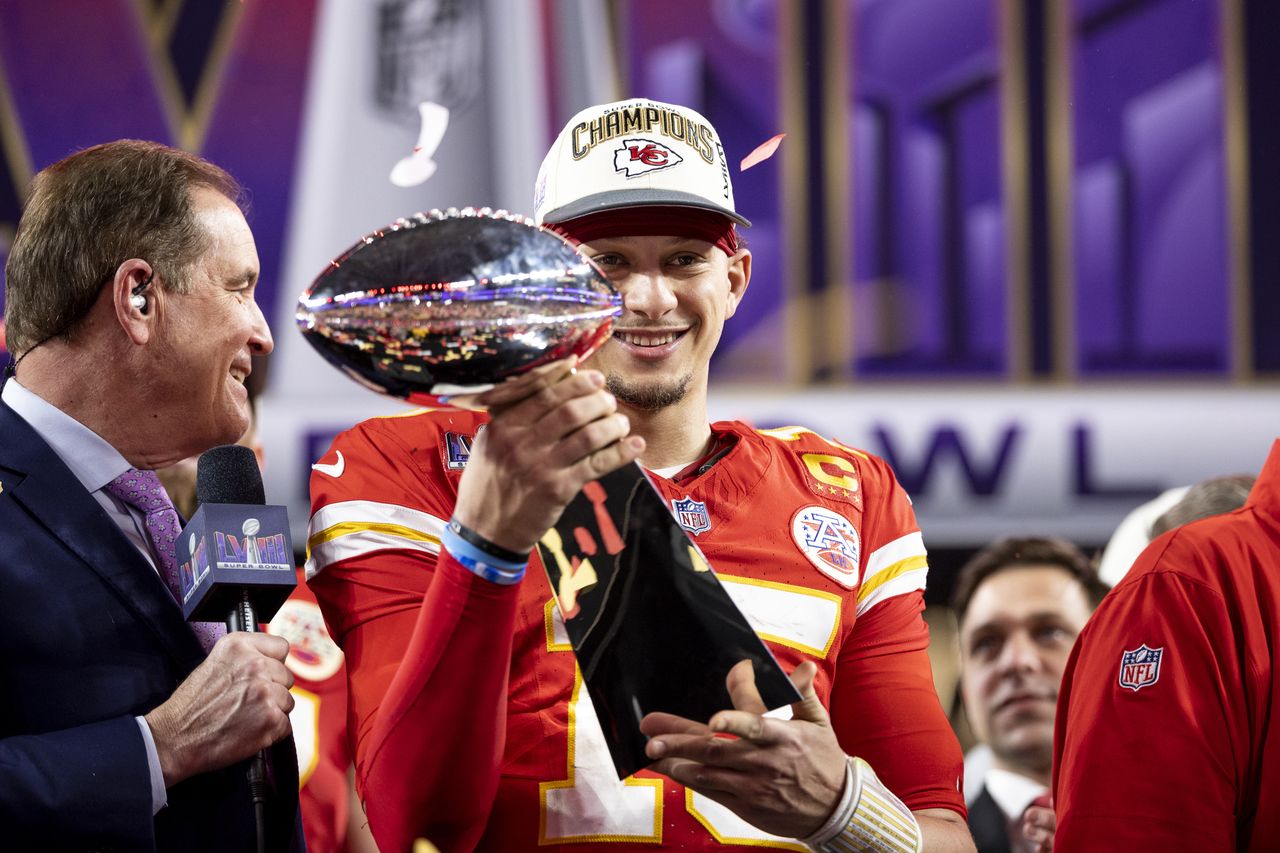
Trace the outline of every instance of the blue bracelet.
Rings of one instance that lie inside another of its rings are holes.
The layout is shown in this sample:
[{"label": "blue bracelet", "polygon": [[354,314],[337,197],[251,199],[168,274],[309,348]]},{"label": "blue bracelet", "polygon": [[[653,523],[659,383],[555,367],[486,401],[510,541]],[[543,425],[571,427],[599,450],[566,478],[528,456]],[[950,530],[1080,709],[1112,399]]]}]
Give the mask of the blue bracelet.
[{"label": "blue bracelet", "polygon": [[505,585],[517,584],[524,576],[528,561],[519,563],[498,558],[482,550],[463,538],[451,528],[447,526],[441,537],[442,546],[452,555],[454,559],[474,574],[489,582]]}]

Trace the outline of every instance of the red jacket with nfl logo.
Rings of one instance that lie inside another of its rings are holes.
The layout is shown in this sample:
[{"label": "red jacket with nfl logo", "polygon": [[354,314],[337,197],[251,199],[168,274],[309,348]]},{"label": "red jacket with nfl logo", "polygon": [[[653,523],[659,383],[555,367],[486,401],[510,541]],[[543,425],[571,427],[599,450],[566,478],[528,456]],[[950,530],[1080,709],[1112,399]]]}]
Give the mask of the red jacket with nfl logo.
[{"label": "red jacket with nfl logo", "polygon": [[[343,475],[313,474],[309,569],[311,585],[348,660],[358,776],[373,831],[385,850],[402,849],[418,835],[448,850],[602,849],[627,841],[627,849],[757,850],[762,847],[803,850],[794,840],[769,837],[711,801],[647,770],[619,782],[537,555],[519,587],[484,589],[439,548],[439,534],[450,515],[471,438],[484,421],[483,414],[432,412],[367,422],[340,436],[322,461],[331,466],[342,452]],[[730,449],[711,466],[678,483],[655,476],[656,486],[684,522],[731,596],[788,672],[807,658],[819,664],[816,686],[846,752],[866,759],[885,783],[912,809],[949,808],[963,815],[960,750],[934,693],[922,615],[926,551],[908,499],[884,461],[796,427],[759,432],[740,422],[719,422],[712,429]],[[478,679],[504,688],[479,696],[470,687],[484,667],[506,665],[503,630],[513,637],[509,671]],[[443,580],[456,590],[451,613],[436,609]],[[482,708],[462,723],[455,706]],[[444,752],[475,756],[465,764],[446,759]],[[502,730],[485,730],[477,716]],[[452,701],[428,701],[440,693]]]},{"label": "red jacket with nfl logo", "polygon": [[1054,793],[1058,819],[1055,853],[1078,851],[1273,851],[1280,842],[1280,705],[1275,652],[1280,641],[1280,442],[1276,442],[1244,508],[1189,524],[1157,538],[1102,603],[1077,640],[1065,672],[1055,728]]}]

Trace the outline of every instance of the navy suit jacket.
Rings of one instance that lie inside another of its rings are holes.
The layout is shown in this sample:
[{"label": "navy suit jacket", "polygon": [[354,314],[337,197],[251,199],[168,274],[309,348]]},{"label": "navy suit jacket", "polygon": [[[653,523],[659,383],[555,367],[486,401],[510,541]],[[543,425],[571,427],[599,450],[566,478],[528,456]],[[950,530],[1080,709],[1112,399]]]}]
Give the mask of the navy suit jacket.
[{"label": "navy suit jacket", "polygon": [[[42,438],[6,404],[0,403],[0,846],[24,850],[255,850],[253,812],[243,764],[187,779],[168,790],[168,806],[153,817],[149,773],[143,739],[135,719],[162,703],[205,656],[164,582]],[[269,850],[302,848],[297,812],[297,767],[291,738],[272,748],[276,795],[271,808]]]},{"label": "navy suit jacket", "polygon": [[968,808],[968,822],[978,853],[1010,853],[1011,843],[1009,836],[1008,821],[1004,813],[984,785],[979,796]]}]

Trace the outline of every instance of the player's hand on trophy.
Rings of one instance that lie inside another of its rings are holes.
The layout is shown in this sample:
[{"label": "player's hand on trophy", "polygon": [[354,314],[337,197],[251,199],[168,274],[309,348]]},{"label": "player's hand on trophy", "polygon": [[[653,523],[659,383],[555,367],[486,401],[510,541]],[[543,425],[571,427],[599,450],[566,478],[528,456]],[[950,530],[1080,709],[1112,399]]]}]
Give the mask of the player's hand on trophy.
[{"label": "player's hand on trophy", "polygon": [[846,774],[846,757],[837,740],[828,715],[812,688],[817,666],[806,660],[790,676],[804,699],[792,705],[793,719],[785,720],[764,716],[766,709],[757,690],[751,663],[744,660],[733,667],[725,680],[735,709],[717,713],[706,725],[665,713],[650,713],[641,722],[641,730],[651,738],[645,752],[657,762],[650,768],[720,803],[760,829],[780,836],[798,838],[815,832],[836,807],[842,793]]},{"label": "player's hand on trophy", "polygon": [[576,370],[576,356],[538,368],[477,396],[476,403],[488,408],[492,419],[477,438],[460,484],[455,519],[499,546],[521,553],[529,552],[586,483],[637,459],[644,448],[644,439],[629,435],[630,425],[626,416],[617,412],[616,400],[605,388],[604,376],[596,370]]}]

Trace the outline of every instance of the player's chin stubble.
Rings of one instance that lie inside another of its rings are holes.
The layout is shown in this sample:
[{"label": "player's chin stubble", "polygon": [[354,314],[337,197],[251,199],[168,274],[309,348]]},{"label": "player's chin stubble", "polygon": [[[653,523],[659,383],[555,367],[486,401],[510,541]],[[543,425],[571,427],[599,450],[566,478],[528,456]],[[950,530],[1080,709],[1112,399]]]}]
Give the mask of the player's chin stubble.
[{"label": "player's chin stubble", "polygon": [[612,393],[619,403],[644,411],[656,411],[676,404],[683,400],[687,393],[692,380],[692,374],[687,374],[682,377],[664,382],[628,383],[616,375],[610,375],[606,381],[607,390]]}]

